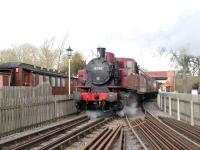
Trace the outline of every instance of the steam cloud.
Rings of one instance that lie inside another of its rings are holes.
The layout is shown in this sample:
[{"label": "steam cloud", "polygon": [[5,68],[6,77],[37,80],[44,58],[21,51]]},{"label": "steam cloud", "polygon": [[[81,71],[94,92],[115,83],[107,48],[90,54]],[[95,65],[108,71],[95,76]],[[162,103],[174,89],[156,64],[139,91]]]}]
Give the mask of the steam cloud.
[{"label": "steam cloud", "polygon": [[128,100],[128,105],[125,105],[123,109],[124,110],[122,110],[116,113],[121,117],[124,117],[125,113],[127,115],[132,115],[136,114],[139,109],[138,104],[139,99],[138,98],[136,95],[129,95]]},{"label": "steam cloud", "polygon": [[111,115],[113,115],[109,112],[104,112],[100,110],[87,110],[86,113],[90,118],[94,118],[103,117],[107,117]]}]

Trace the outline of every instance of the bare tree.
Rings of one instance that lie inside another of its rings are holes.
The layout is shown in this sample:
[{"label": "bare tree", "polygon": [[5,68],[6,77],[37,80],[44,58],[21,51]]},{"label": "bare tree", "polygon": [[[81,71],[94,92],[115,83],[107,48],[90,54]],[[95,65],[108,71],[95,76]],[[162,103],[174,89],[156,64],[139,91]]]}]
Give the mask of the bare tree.
[{"label": "bare tree", "polygon": [[0,53],[0,59],[1,63],[7,62],[10,61],[17,61],[17,57],[15,51],[12,50],[14,49],[3,49],[5,50],[1,50]]},{"label": "bare tree", "polygon": [[7,49],[0,51],[1,55],[0,56],[0,61],[3,62],[7,62],[11,61],[22,62],[31,64],[35,64],[37,60],[37,56],[38,50],[35,46],[28,44],[24,44],[20,45],[16,46],[16,45],[9,49]]},{"label": "bare tree", "polygon": [[[68,36],[65,36],[61,44],[56,48],[55,47],[55,38],[50,38],[52,39],[45,40],[41,47],[38,48],[30,44],[23,44],[18,46],[16,45],[9,49],[7,49],[0,51],[0,62],[17,61],[35,65],[40,66],[46,68],[55,68],[61,71],[66,72],[67,72],[68,68],[68,59],[65,54],[65,47]],[[71,66],[72,64],[72,74],[76,75],[79,69],[82,69],[85,65],[85,61],[82,54],[78,52],[75,52],[72,57]]]},{"label": "bare tree", "polygon": [[68,37],[68,35],[66,35],[61,43],[60,47],[59,45],[58,48],[56,50],[56,58],[57,56],[56,69],[59,70],[60,70],[61,62],[62,64],[62,59],[64,56],[66,44],[66,41]]},{"label": "bare tree", "polygon": [[169,55],[170,57],[171,62],[175,64],[176,66],[176,67],[180,68],[179,73],[183,74],[182,75],[183,91],[185,93],[187,93],[187,74],[190,73],[190,68],[192,56],[187,54],[187,49],[184,48],[179,50],[170,49],[170,50],[163,48],[160,51],[160,53],[161,55],[166,54],[164,55]]},{"label": "bare tree", "polygon": [[191,68],[193,75],[197,75],[200,76],[200,56],[193,56],[191,60]]},{"label": "bare tree", "polygon": [[23,45],[15,46],[13,47],[13,51],[15,51],[17,59],[17,61],[31,64],[36,64],[38,61],[38,50],[35,46],[28,44],[21,44]]},{"label": "bare tree", "polygon": [[39,49],[39,65],[46,68],[54,68],[56,58],[55,59],[55,55],[56,57],[54,49],[53,48],[55,40],[55,38],[51,38],[50,40],[45,40],[43,44]]},{"label": "bare tree", "polygon": [[97,50],[95,50],[91,49],[90,51],[89,58],[93,58],[98,57],[98,55]]}]

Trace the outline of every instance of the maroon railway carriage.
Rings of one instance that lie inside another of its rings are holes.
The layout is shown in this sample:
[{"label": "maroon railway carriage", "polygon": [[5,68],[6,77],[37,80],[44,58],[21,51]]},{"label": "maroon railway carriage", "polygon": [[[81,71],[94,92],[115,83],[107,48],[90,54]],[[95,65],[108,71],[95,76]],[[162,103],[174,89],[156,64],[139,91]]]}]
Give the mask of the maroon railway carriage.
[{"label": "maroon railway carriage", "polygon": [[[52,87],[52,94],[57,95],[63,95],[68,93],[68,79],[66,75],[57,71],[50,69],[43,68],[36,66],[19,62],[10,62],[6,63],[0,64],[0,87],[5,86],[38,86],[36,85],[41,84],[44,82],[49,82]],[[72,87],[71,90],[72,92],[74,89],[75,84],[76,86],[76,78],[72,77],[71,80]]]},{"label": "maroon railway carriage", "polygon": [[116,58],[114,54],[110,52],[105,52],[105,48],[97,48],[98,54],[99,52],[99,57],[93,59],[87,64],[85,69],[79,71],[78,74],[78,87],[77,85],[78,90],[74,94],[74,99],[76,100],[77,110],[91,109],[112,110],[112,111],[121,110],[127,103],[127,97],[131,94],[139,94],[143,96],[147,96],[155,94],[158,90],[158,86],[157,82],[144,73],[140,68],[139,70],[137,63],[134,59],[128,58]]}]

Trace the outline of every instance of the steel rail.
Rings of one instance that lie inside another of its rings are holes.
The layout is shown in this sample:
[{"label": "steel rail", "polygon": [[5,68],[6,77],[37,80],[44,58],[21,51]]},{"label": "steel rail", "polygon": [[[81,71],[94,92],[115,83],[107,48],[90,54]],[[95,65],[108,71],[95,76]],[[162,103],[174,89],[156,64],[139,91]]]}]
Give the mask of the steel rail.
[{"label": "steel rail", "polygon": [[159,119],[153,116],[150,112],[145,109],[144,104],[143,102],[143,108],[145,112],[146,116],[149,115],[151,116],[164,127],[168,129],[174,133],[175,134],[179,136],[180,137],[176,137],[180,139],[181,138],[185,139],[185,141],[189,142],[194,145],[197,149],[200,149],[200,145],[189,138],[182,134],[178,132],[171,127],[164,123]]},{"label": "steel rail", "polygon": [[26,149],[33,146],[34,145],[39,144],[43,141],[48,139],[53,136],[58,134],[66,130],[68,130],[81,124],[85,122],[89,121],[89,118],[87,118],[83,120],[80,120],[77,122],[70,125],[66,126],[63,128],[59,128],[47,134],[42,135],[39,137],[30,141],[20,145],[16,147],[12,148],[12,150],[17,150]]},{"label": "steel rail", "polygon": [[[162,150],[159,146],[153,139],[150,135],[151,134],[147,134],[149,133],[148,129],[147,129],[144,127],[141,126],[144,124],[140,124],[142,125],[137,127],[141,130],[141,131],[143,135],[147,140],[149,144],[154,148],[152,149]],[[134,121],[133,124],[135,124]]]},{"label": "steel rail", "polygon": [[119,128],[119,126],[109,134],[106,138],[101,141],[100,145],[98,145],[97,150],[100,150],[104,148],[105,146],[106,148],[106,146],[109,141],[118,130]]},{"label": "steel rail", "polygon": [[133,134],[137,139],[141,145],[144,149],[144,150],[148,150],[148,149],[140,138],[136,132],[133,128],[132,125],[131,125],[127,115],[126,116],[126,121]]},{"label": "steel rail", "polygon": [[93,140],[84,147],[84,150],[90,150],[88,149],[92,150],[90,149],[96,149],[96,145],[97,145],[100,143],[98,142],[105,138],[105,136],[106,136],[112,131],[110,129],[106,128],[100,132]]},{"label": "steel rail", "polygon": [[166,135],[167,138],[168,136],[168,140],[169,140],[177,147],[181,149],[193,149],[192,145],[187,143],[185,143],[185,139],[184,141],[182,135],[181,137],[176,134],[173,134],[173,137],[171,133],[170,135],[169,132],[164,129],[162,125],[161,126],[157,124],[159,123],[155,118],[155,117],[147,115],[148,122],[149,121],[152,123],[150,124],[161,131],[159,132],[161,132]]},{"label": "steel rail", "polygon": [[93,142],[92,143],[91,147],[88,149],[92,150],[96,150],[97,148],[104,139],[113,131],[112,129],[108,129],[108,130],[105,134],[95,141]]},{"label": "steel rail", "polygon": [[[120,132],[123,131],[123,127],[122,126],[118,126],[120,127],[116,128],[116,133],[115,131],[114,136],[113,134],[110,140],[108,137],[108,142],[105,146],[104,148],[105,150],[109,149],[114,141],[114,139],[115,141],[118,136],[119,134],[120,136]],[[99,150],[103,149],[101,147],[100,146]]]},{"label": "steel rail", "polygon": [[164,144],[171,149],[182,149],[186,148],[189,149],[193,149],[184,143],[183,142],[182,140],[178,140],[176,137],[172,136],[157,124],[151,120],[148,120],[148,121],[147,125],[150,130],[152,131],[152,130],[154,131],[153,134],[159,137],[159,138],[163,143]]},{"label": "steel rail", "polygon": [[100,119],[86,125],[62,137],[38,149],[41,150],[47,150],[45,149],[51,150],[56,149],[60,149],[65,146],[68,142],[86,134],[87,132],[91,132],[90,131],[95,129],[103,124],[104,124],[109,121],[113,119],[114,118],[111,118],[107,119]]},{"label": "steel rail", "polygon": [[[4,149],[4,148],[8,150],[10,149],[15,150],[20,149],[24,149],[36,143],[41,141],[42,139],[47,138],[56,134],[63,131],[73,127],[81,123],[85,122],[89,120],[88,116],[84,115],[85,116],[78,117],[71,120],[55,126],[43,129],[32,133],[15,139],[5,142],[0,144],[0,149]],[[27,137],[28,139],[28,140],[26,139]],[[17,142],[17,146],[16,144]]]},{"label": "steel rail", "polygon": [[[177,131],[171,127],[164,123],[162,121],[155,117],[152,117],[159,122],[162,126],[169,129],[169,130],[174,131],[172,132],[178,135],[179,135],[179,139],[181,137],[195,146],[199,149],[200,149],[200,145],[189,138]],[[147,114],[149,114],[150,116],[154,116],[149,112],[147,110]]]},{"label": "steel rail", "polygon": [[125,150],[126,146],[125,139],[125,134],[124,130],[121,130],[120,134],[119,141],[118,149],[121,150]]},{"label": "steel rail", "polygon": [[195,129],[194,131],[193,128],[188,125],[188,126],[183,125],[182,122],[179,122],[179,123],[171,119],[161,118],[161,120],[165,123],[178,131],[179,131],[190,138],[191,138],[197,142],[200,143],[200,133],[199,131]]},{"label": "steel rail", "polygon": [[194,127],[196,126],[191,126],[191,125],[181,121],[176,120],[171,118],[165,117],[160,117],[159,115],[159,119],[163,120],[161,121],[165,120],[170,123],[173,122],[173,124],[175,124],[179,125],[184,128],[186,129],[190,129],[190,131],[198,135],[200,134],[200,128]]},{"label": "steel rail", "polygon": [[[162,149],[170,150],[169,145],[168,147],[169,143],[167,142],[165,142],[164,138],[160,133],[156,132],[156,130],[151,128],[148,124],[147,122],[146,124],[141,126],[140,128],[144,128],[147,133],[148,134],[149,134],[151,138],[155,141],[156,145],[156,147],[158,147]],[[137,123],[139,123],[143,120],[138,121],[140,120],[136,120]],[[170,145],[170,147],[174,147],[172,146]]]}]

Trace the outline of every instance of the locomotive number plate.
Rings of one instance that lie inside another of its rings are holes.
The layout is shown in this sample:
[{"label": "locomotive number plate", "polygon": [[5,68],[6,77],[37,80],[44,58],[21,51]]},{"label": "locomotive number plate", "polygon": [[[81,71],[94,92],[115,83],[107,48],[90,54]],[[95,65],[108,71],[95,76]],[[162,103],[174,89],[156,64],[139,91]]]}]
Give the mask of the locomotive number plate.
[{"label": "locomotive number plate", "polygon": [[103,67],[99,66],[100,67],[97,66],[93,68],[95,69],[93,70],[103,70]]}]

